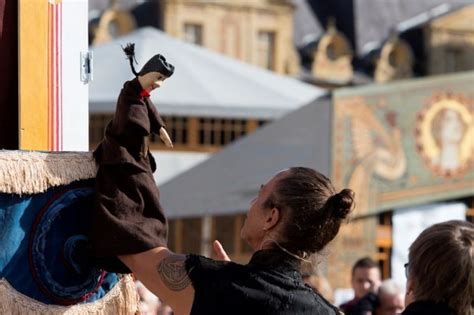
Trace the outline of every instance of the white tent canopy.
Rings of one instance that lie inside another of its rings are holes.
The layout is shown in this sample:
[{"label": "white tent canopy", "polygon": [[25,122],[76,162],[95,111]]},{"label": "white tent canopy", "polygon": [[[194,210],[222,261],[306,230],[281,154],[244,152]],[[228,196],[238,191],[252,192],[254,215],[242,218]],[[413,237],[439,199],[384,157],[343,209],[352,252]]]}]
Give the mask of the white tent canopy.
[{"label": "white tent canopy", "polygon": [[130,42],[135,43],[136,64],[137,72],[154,54],[161,53],[175,66],[175,73],[160,89],[152,94],[152,99],[163,115],[246,118],[274,119],[280,117],[289,111],[294,110],[325,94],[325,90],[303,83],[295,79],[278,75],[269,71],[238,61],[189,43],[173,38],[154,28],[146,27],[105,44],[99,45],[92,48],[94,59],[93,80],[90,85],[90,113],[109,113],[114,111],[116,100],[123,83],[133,77],[129,65],[121,48]]}]

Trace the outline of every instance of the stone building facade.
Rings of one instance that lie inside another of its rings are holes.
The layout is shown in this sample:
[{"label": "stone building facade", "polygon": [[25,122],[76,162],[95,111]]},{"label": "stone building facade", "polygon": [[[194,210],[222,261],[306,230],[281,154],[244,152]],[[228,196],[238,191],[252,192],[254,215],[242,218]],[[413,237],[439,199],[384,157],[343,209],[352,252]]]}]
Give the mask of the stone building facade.
[{"label": "stone building facade", "polygon": [[474,25],[473,21],[474,17],[474,4],[460,9],[447,15],[434,20],[426,26],[426,40],[425,44],[428,60],[427,74],[433,75],[452,72],[474,70]]}]

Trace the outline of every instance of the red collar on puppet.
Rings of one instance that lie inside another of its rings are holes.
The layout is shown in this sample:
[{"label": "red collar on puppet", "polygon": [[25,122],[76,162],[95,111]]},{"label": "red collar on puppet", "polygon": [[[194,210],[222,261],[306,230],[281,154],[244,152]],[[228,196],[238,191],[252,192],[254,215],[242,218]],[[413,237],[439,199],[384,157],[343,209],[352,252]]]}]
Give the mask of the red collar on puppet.
[{"label": "red collar on puppet", "polygon": [[150,93],[145,89],[142,89],[141,93],[140,91],[140,96],[141,98],[150,97]]}]

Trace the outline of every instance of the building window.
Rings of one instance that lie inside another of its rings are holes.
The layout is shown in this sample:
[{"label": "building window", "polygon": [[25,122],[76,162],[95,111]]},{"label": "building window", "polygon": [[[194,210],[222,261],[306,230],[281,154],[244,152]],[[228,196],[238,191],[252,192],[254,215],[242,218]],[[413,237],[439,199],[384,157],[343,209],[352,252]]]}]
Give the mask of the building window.
[{"label": "building window", "polygon": [[240,137],[246,134],[246,119],[229,119],[207,118],[201,118],[199,121],[199,144],[202,145],[221,146],[225,145],[234,141]]},{"label": "building window", "polygon": [[94,147],[103,139],[104,135],[105,128],[109,122],[113,119],[113,114],[94,114],[90,116],[89,133],[89,142],[91,147]]},{"label": "building window", "polygon": [[107,26],[108,33],[110,34],[111,38],[117,38],[120,34],[120,28],[119,21],[117,19],[111,20]]},{"label": "building window", "polygon": [[258,120],[258,127],[261,127],[265,125],[270,121],[266,120]]},{"label": "building window", "polygon": [[182,219],[183,228],[182,241],[181,247],[183,253],[190,253],[199,254],[201,253],[202,231],[202,222],[201,218],[192,218],[188,219]]},{"label": "building window", "polygon": [[[235,239],[236,235],[235,216],[215,216],[214,219],[214,224],[213,228],[214,232],[213,238],[220,241],[227,253],[232,256],[236,254],[237,249],[235,245]],[[240,235],[236,236],[240,239]]]},{"label": "building window", "polygon": [[[168,116],[161,116],[164,122],[168,133],[176,149],[212,151],[230,143],[245,135],[254,131],[268,122],[267,120],[241,119],[211,118],[188,117]],[[89,133],[89,138],[90,148],[95,148],[99,142],[103,139],[105,129],[107,125],[113,118],[113,114],[94,114],[90,116]],[[152,134],[150,137],[150,145],[152,150],[166,150],[167,148],[159,137],[159,135]]]},{"label": "building window", "polygon": [[192,43],[198,45],[202,45],[203,43],[203,39],[202,34],[203,36],[202,29],[202,25],[190,23],[185,23],[184,26],[184,40],[187,42]]},{"label": "building window", "polygon": [[462,71],[463,69],[463,62],[462,58],[463,56],[463,52],[461,49],[454,47],[451,47],[447,48],[445,53],[446,59],[446,72],[453,72]]},{"label": "building window", "polygon": [[258,64],[258,65],[269,70],[275,70],[275,33],[273,32],[262,31],[258,33]]}]

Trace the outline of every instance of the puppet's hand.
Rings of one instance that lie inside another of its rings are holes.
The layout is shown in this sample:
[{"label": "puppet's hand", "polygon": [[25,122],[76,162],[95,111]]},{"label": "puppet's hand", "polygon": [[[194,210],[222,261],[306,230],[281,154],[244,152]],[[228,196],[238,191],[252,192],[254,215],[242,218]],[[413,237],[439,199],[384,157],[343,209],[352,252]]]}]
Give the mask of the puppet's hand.
[{"label": "puppet's hand", "polygon": [[159,131],[159,135],[161,139],[165,144],[168,147],[173,147],[173,144],[165,128],[161,127]]}]

